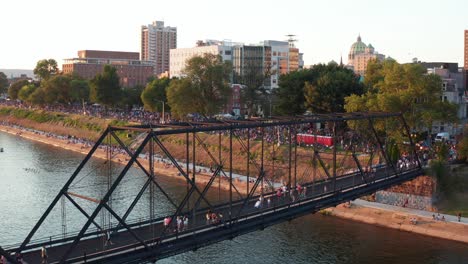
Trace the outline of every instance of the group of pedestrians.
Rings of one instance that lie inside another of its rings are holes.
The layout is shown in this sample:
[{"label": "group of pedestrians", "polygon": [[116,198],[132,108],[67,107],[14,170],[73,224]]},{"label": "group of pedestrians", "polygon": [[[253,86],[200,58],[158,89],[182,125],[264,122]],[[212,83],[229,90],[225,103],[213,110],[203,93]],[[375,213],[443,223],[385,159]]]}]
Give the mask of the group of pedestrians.
[{"label": "group of pedestrians", "polygon": [[189,220],[187,216],[186,215],[184,216],[177,216],[175,219],[175,223],[176,224],[172,225],[172,217],[170,216],[165,217],[163,221],[163,223],[165,230],[167,230],[177,232],[181,232],[187,230],[189,225]]}]

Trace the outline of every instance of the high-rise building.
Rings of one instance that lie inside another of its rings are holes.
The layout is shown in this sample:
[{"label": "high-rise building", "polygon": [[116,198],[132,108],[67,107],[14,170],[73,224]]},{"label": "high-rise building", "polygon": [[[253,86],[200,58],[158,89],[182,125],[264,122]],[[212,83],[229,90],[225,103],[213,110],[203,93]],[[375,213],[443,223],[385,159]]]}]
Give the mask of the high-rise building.
[{"label": "high-rise building", "polygon": [[145,61],[149,61],[153,63],[154,69],[154,74],[158,75],[169,72],[170,62],[170,49],[174,49],[177,48],[177,27],[165,27],[163,21],[154,21],[153,23],[146,26],[141,26],[141,60]]},{"label": "high-rise building", "polygon": [[367,45],[362,42],[360,34],[356,42],[352,44],[348,57],[348,66],[353,69],[356,74],[363,76],[367,68],[367,65],[370,60],[377,60],[381,61],[385,59],[385,55],[375,52],[374,48],[371,44]]},{"label": "high-rise building", "polygon": [[65,59],[62,65],[62,70],[65,74],[69,73],[73,73],[85,79],[92,79],[98,74],[103,72],[105,65],[110,65],[116,69],[120,79],[120,85],[123,87],[133,87],[137,85],[146,85],[147,81],[153,74],[153,67],[151,63],[147,61],[143,61],[139,60],[139,52],[133,52],[107,51],[91,50],[80,50],[77,58]]}]

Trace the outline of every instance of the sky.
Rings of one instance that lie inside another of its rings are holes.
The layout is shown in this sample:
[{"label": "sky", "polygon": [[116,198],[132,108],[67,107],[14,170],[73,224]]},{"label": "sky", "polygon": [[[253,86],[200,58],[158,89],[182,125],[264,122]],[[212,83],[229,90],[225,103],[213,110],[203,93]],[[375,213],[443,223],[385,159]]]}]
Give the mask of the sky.
[{"label": "sky", "polygon": [[305,65],[327,63],[332,60],[339,62],[342,55],[345,64],[350,47],[360,34],[364,43],[373,45],[376,51],[391,57],[402,63],[409,62],[415,57],[422,61],[458,62],[462,67],[463,58],[464,30],[468,28],[468,0],[320,0],[230,0],[135,0],[131,1],[115,0],[8,0],[0,2],[0,69],[33,69],[39,59],[54,58],[61,66],[63,59],[77,57],[77,50],[140,51],[140,26],[150,24],[156,20],[163,20],[167,26],[177,27],[179,48],[194,47],[197,40],[211,39],[228,40],[249,44],[267,40],[287,40],[286,34],[296,34],[296,46],[304,55]]}]

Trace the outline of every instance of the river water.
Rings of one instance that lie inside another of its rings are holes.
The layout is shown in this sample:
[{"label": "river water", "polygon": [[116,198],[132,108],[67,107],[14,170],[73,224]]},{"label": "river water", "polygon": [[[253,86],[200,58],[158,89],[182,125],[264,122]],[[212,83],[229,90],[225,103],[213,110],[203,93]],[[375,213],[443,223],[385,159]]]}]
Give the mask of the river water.
[{"label": "river water", "polygon": [[[239,237],[231,241],[226,241],[159,261],[158,263],[263,263],[351,263],[355,264],[372,263],[427,263],[468,264],[468,245],[349,221],[318,214],[314,214]],[[24,238],[84,157],[80,154],[24,139],[16,136],[0,132],[0,147],[4,147],[4,152],[0,154],[0,246],[18,244]],[[84,168],[84,172],[79,181],[72,190],[88,196],[97,197],[105,191],[107,183],[102,160],[96,159],[91,161],[89,166]],[[128,206],[128,201],[144,182],[144,176],[132,171],[123,188],[117,190],[117,196],[129,199],[114,199],[113,208],[122,214],[120,207]],[[60,203],[38,232],[38,238],[61,233],[61,208]],[[161,178],[160,182],[171,196],[181,196],[185,190],[185,185],[180,181],[168,178]],[[67,232],[76,230],[83,220],[78,211],[66,206]],[[130,219],[144,218],[149,199],[143,197],[141,207],[137,206]],[[159,202],[155,210],[161,215],[170,209],[170,205]],[[210,194],[212,199],[225,199],[225,194],[215,191]],[[89,209],[93,205],[84,203],[84,207]],[[165,201],[161,197],[157,197],[158,201]],[[119,166],[113,165],[117,171]]]}]

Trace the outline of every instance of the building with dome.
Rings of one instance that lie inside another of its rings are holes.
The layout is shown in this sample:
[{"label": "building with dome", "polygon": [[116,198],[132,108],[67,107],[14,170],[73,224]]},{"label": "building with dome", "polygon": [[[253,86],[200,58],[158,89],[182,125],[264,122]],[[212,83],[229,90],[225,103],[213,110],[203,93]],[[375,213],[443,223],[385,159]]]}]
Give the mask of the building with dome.
[{"label": "building with dome", "polygon": [[381,61],[385,60],[385,55],[377,53],[374,48],[371,44],[367,45],[362,42],[360,34],[356,42],[352,44],[348,57],[348,67],[352,69],[355,73],[360,75],[364,75],[367,67],[368,62],[372,59],[375,59]]}]

